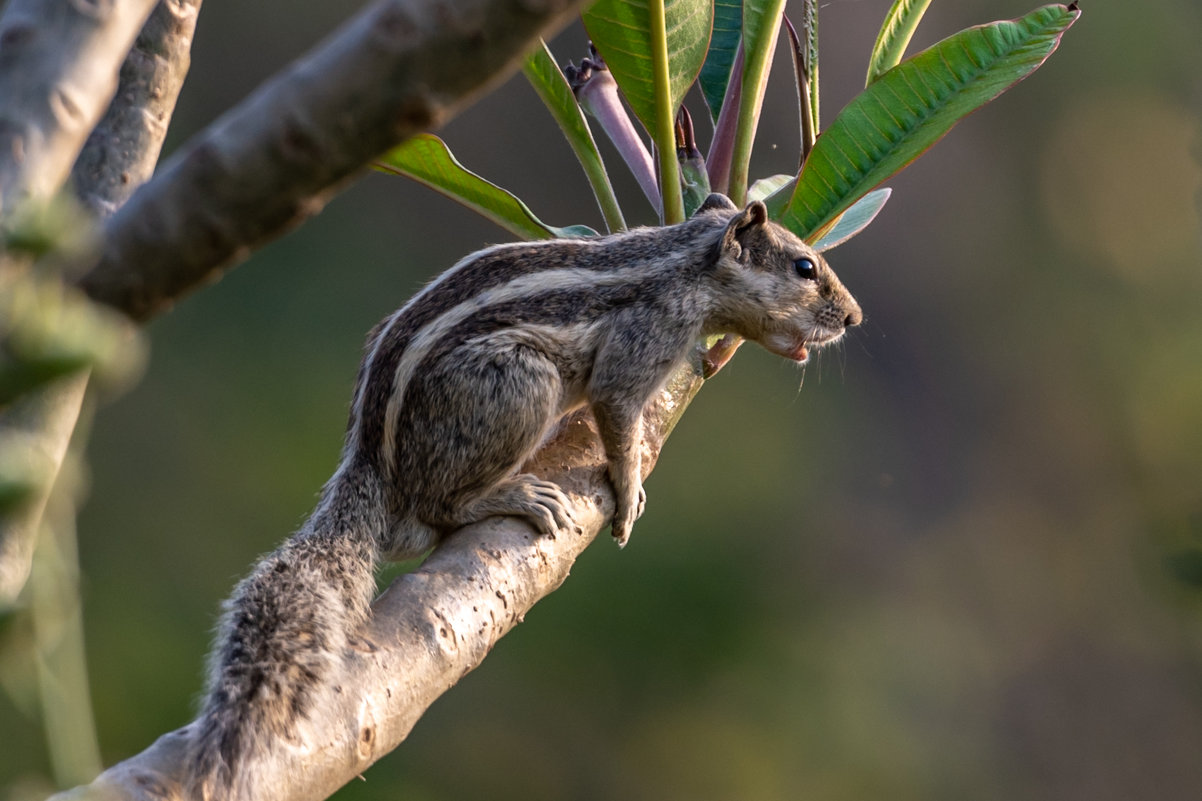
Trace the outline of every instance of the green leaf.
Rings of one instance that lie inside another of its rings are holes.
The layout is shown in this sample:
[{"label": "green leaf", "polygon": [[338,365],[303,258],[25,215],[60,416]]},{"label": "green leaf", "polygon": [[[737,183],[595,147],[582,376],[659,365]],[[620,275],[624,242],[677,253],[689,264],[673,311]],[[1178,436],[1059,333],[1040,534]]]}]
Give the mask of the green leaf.
[{"label": "green leaf", "polygon": [[809,112],[811,128],[815,135],[821,130],[819,72],[819,21],[817,0],[805,0],[803,7],[803,17],[801,34],[807,41],[806,49],[808,54],[809,82],[808,91],[810,106]]},{"label": "green leaf", "polygon": [[895,0],[886,16],[870,57],[866,85],[871,84],[883,74],[900,62],[915,30],[931,1],[932,0]]},{"label": "green leaf", "polygon": [[765,204],[770,218],[779,222],[787,209],[797,183],[797,177],[793,176],[778,188],[768,194],[763,200]]},{"label": "green leaf", "polygon": [[731,166],[729,196],[739,206],[745,201],[748,184],[749,163],[775,47],[782,19],[785,0],[745,0],[743,14],[744,65],[738,124],[736,129]]},{"label": "green leaf", "polygon": [[468,207],[514,234],[525,239],[536,239],[598,235],[586,226],[555,227],[545,224],[517,197],[465,168],[456,160],[442,140],[431,134],[422,134],[409,139],[386,154],[375,164],[378,169],[411,178]]},{"label": "green leaf", "polygon": [[795,176],[784,174],[779,174],[766,178],[757,180],[750,188],[748,192],[748,202],[759,200],[762,201],[793,181]]},{"label": "green leaf", "polygon": [[607,173],[588,124],[572,90],[545,43],[540,40],[541,47],[535,49],[523,64],[523,72],[558,124],[586,174],[610,232],[626,229],[626,225]]},{"label": "green leaf", "polygon": [[[868,193],[854,203],[815,241],[811,240],[814,248],[820,252],[832,249],[860,233],[873,221],[892,194],[891,188],[882,188]],[[749,192],[749,200],[763,199],[772,219],[778,219],[786,207],[796,181],[794,176],[778,175],[757,181]]]},{"label": "green leaf", "polygon": [[820,136],[778,221],[808,241],[819,238],[840,214],[862,196],[914,160],[949,131],[963,117],[977,109],[1038,68],[1056,48],[1064,31],[1078,18],[1080,11],[1060,4],[1045,6],[1017,20],[991,23],[960,32],[894,67],[850,102]]},{"label": "green leaf", "polygon": [[713,29],[708,52],[698,78],[698,83],[711,114],[712,120],[716,123],[723,104],[742,32],[742,0],[715,0]]},{"label": "green leaf", "polygon": [[847,241],[862,231],[874,220],[890,197],[892,190],[887,187],[870,192],[862,197],[840,216],[824,235],[812,245],[819,253],[829,250]]},{"label": "green leaf", "polygon": [[[651,26],[651,0],[599,0],[583,13],[584,24],[593,43],[613,75],[632,110],[649,132],[656,131],[656,108],[652,56],[654,45]],[[674,120],[676,111],[705,61],[713,22],[713,0],[663,0],[669,70],[668,85],[671,104],[669,126]]]},{"label": "green leaf", "polygon": [[816,110],[811,100],[811,65],[816,67],[810,40],[802,38],[786,14],[783,20],[790,42],[793,57],[795,84],[798,97],[799,115],[799,125],[801,150],[799,168],[803,165],[813,147],[817,137],[817,126],[814,115]]},{"label": "green leaf", "polygon": [[691,217],[710,194],[710,187],[703,159],[688,159],[680,161],[682,192],[686,217]]}]

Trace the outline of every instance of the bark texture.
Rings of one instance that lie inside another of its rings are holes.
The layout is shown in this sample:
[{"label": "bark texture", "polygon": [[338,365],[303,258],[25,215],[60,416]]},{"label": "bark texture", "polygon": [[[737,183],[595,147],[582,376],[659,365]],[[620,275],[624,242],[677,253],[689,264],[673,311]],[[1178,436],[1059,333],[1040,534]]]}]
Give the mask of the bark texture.
[{"label": "bark texture", "polygon": [[381,0],[359,14],[323,44],[271,80],[183,148],[110,220],[103,257],[81,281],[89,295],[143,321],[189,290],[214,280],[224,269],[320,210],[333,194],[368,165],[370,160],[410,135],[436,128],[485,90],[512,73],[538,36],[553,34],[582,3],[573,0]]},{"label": "bark texture", "polygon": [[[481,663],[499,639],[519,624],[530,607],[564,583],[575,560],[604,527],[613,511],[613,499],[606,473],[604,453],[589,415],[573,417],[527,467],[533,472],[559,483],[573,500],[573,514],[583,533],[561,533],[553,539],[538,537],[523,521],[497,517],[455,532],[416,571],[397,579],[373,604],[373,616],[361,646],[345,655],[336,703],[316,710],[295,744],[285,746],[263,772],[265,779],[256,798],[310,801],[326,798],[402,742],[431,703]],[[161,737],[143,752],[108,769],[91,784],[54,797],[53,801],[89,798],[122,799],[129,801],[184,801],[182,786],[184,761],[196,722]],[[651,470],[667,435],[703,381],[700,352],[661,393],[647,419],[643,456],[645,472]]]},{"label": "bark texture", "polygon": [[154,172],[177,100],[190,65],[191,47],[201,0],[160,0],[138,35],[121,68],[118,90],[106,113],[89,137],[74,166],[71,176],[77,198],[99,219],[106,219],[119,209]]},{"label": "bark texture", "polygon": [[83,144],[114,95],[118,81],[118,68],[157,0],[105,0],[89,2],[45,2],[41,0],[9,0],[0,20],[0,151],[0,218],[10,215],[17,204],[28,198],[47,199],[62,186]]}]

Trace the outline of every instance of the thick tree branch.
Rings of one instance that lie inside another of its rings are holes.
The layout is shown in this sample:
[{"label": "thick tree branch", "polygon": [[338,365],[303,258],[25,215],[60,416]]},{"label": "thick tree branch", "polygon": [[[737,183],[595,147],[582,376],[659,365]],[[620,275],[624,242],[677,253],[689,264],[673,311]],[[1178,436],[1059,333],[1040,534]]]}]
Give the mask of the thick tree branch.
[{"label": "thick tree branch", "polygon": [[[562,584],[576,558],[604,527],[613,511],[613,498],[606,474],[604,454],[590,416],[574,416],[527,467],[561,485],[573,500],[573,514],[583,533],[562,533],[553,539],[537,537],[526,524],[513,518],[495,518],[454,533],[417,571],[397,579],[374,603],[372,620],[361,647],[345,655],[344,667],[331,702],[317,709],[296,743],[283,745],[276,761],[262,770],[263,782],[257,798],[305,801],[325,798],[401,743],[430,704],[480,663],[502,636],[510,631],[537,602]],[[59,800],[91,798],[182,801],[183,761],[195,729],[195,723],[163,736],[142,753],[108,769],[90,785],[54,797]],[[702,383],[700,354],[678,372],[648,414],[644,447],[644,469],[649,472],[668,433]]]},{"label": "thick tree branch", "polygon": [[216,277],[219,272],[320,209],[332,194],[376,156],[410,135],[439,126],[479,94],[513,72],[537,37],[557,30],[582,0],[378,0],[320,46],[273,79],[186,146],[114,216],[108,227],[104,255],[81,283],[90,296],[117,307],[139,320],[150,317],[187,291]]},{"label": "thick tree branch", "polygon": [[112,99],[118,83],[118,68],[157,0],[115,0],[99,3],[10,0],[0,20],[0,163],[0,216],[9,216],[16,204],[27,198],[49,198],[62,186],[85,140]]},{"label": "thick tree branch", "polygon": [[106,113],[89,137],[72,171],[72,179],[78,199],[99,219],[109,218],[154,172],[175,106],[190,65],[190,51],[201,0],[160,0],[138,35],[121,68],[118,90]]},{"label": "thick tree branch", "polygon": [[[151,14],[130,50],[142,8],[131,2],[97,5],[96,17],[81,13],[75,4],[44,3],[26,10],[27,3],[10,3],[0,24],[0,129],[7,148],[0,146],[0,187],[8,198],[45,197],[59,189],[73,160],[77,163],[71,176],[78,196],[99,220],[110,216],[153,171],[190,61],[190,44],[200,0],[162,0]],[[81,408],[89,376],[85,373],[61,380],[0,411],[0,432],[17,432],[45,465],[44,483],[21,511],[0,519],[0,605],[13,603],[27,580],[40,521]],[[71,97],[87,92],[84,106],[75,105],[86,118],[60,120],[58,104],[45,101],[55,94]],[[6,84],[19,72],[23,93],[6,93]],[[117,62],[124,56],[115,96],[111,84],[118,80]],[[108,110],[94,130],[90,127],[108,103]]]}]

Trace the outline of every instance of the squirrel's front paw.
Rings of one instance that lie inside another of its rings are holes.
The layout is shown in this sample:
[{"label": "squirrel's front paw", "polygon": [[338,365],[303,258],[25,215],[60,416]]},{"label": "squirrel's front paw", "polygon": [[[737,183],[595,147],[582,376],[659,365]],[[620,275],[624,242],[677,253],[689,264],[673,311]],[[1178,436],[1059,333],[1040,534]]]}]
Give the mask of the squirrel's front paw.
[{"label": "squirrel's front paw", "polygon": [[645,490],[639,485],[636,498],[624,502],[619,498],[612,524],[612,535],[620,548],[624,548],[629,539],[634,522],[640,518],[645,510],[646,500]]}]

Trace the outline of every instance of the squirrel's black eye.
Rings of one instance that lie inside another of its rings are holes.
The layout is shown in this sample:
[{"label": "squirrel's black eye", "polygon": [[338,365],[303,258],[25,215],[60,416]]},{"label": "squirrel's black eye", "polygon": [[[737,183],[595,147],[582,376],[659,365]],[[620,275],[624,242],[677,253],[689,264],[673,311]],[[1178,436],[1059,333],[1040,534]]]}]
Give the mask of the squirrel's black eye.
[{"label": "squirrel's black eye", "polygon": [[817,271],[815,263],[807,257],[801,257],[794,261],[795,271],[800,278],[807,280],[817,280]]}]

